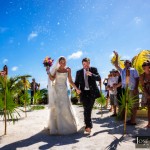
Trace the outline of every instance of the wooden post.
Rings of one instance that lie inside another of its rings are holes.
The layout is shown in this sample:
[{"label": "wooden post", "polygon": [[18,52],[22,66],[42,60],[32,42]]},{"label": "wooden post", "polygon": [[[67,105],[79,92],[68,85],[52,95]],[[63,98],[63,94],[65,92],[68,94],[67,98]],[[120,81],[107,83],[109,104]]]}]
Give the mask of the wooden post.
[{"label": "wooden post", "polygon": [[23,80],[24,84],[24,103],[25,113],[25,117],[27,117],[26,106],[26,78],[24,76]]},{"label": "wooden post", "polygon": [[6,96],[7,92],[6,94],[7,86],[6,88],[7,84],[7,79],[8,69],[6,65],[3,67],[4,74],[5,88],[4,102],[4,116],[5,126],[4,135],[8,134],[7,133],[7,105],[6,107],[7,103],[7,94]]},{"label": "wooden post", "polygon": [[101,106],[101,117],[103,117],[102,107],[102,103]]},{"label": "wooden post", "polygon": [[125,110],[124,123],[124,136],[126,133],[126,127],[127,115],[127,111],[128,107],[127,106],[129,96],[128,85],[126,88],[125,95],[126,93],[125,102]]}]

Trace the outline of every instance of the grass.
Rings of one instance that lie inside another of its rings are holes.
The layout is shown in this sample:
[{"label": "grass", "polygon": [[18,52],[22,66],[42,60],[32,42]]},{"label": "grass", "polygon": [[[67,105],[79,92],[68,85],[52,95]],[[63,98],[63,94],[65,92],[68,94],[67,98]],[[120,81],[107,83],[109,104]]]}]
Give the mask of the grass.
[{"label": "grass", "polygon": [[35,105],[37,106],[33,106],[32,105],[31,110],[40,110],[45,109],[45,107],[40,105]]}]

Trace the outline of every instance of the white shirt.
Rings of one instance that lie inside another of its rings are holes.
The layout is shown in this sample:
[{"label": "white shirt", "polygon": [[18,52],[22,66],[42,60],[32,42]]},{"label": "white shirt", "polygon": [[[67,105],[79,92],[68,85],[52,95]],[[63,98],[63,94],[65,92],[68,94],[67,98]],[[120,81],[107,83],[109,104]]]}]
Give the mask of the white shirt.
[{"label": "white shirt", "polygon": [[[117,84],[118,82],[118,76],[114,77],[110,77],[108,80],[108,85],[111,87],[113,87],[113,84]],[[117,94],[117,90],[109,90],[109,93],[112,94]]]},{"label": "white shirt", "polygon": [[[129,85],[128,85],[130,89],[130,90],[134,90],[136,82],[136,80],[135,79],[139,77],[137,70],[133,68],[130,68],[130,74]],[[120,71],[119,69],[122,80],[122,88],[125,88],[126,86],[126,69],[120,69]]]},{"label": "white shirt", "polygon": [[[85,81],[86,71],[88,70],[84,69],[84,79]],[[89,88],[85,87],[84,90],[91,90]]]}]

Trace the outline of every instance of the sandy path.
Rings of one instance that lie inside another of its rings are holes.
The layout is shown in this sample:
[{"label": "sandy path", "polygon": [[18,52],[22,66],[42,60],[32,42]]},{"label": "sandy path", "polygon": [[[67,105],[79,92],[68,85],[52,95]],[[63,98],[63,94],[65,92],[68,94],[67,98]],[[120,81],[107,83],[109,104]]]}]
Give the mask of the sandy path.
[{"label": "sandy path", "polygon": [[[92,116],[94,124],[93,126],[92,133],[89,135],[83,133],[83,131],[78,133],[66,136],[50,136],[45,128],[47,125],[48,116],[49,112],[46,105],[44,110],[38,110],[27,113],[27,118],[24,117],[24,113],[21,112],[21,119],[13,125],[13,123],[8,123],[8,128],[7,135],[3,137],[4,124],[1,117],[0,120],[0,149],[9,150],[21,150],[19,149],[28,150],[39,150],[37,149],[45,150],[49,149],[54,150],[79,150],[77,149],[84,150],[100,150],[112,148],[115,149],[127,150],[131,150],[135,149],[135,144],[133,141],[135,140],[134,136],[139,135],[150,135],[150,129],[143,128],[147,124],[147,119],[141,119],[141,118],[137,120],[138,124],[136,127],[130,126],[127,129],[128,136],[124,137],[122,136],[123,130],[123,122],[119,121],[116,122],[114,118],[110,117],[111,113],[105,110],[102,119],[99,110],[93,110]],[[83,108],[79,106],[74,106],[78,117],[82,127],[83,125]]]}]

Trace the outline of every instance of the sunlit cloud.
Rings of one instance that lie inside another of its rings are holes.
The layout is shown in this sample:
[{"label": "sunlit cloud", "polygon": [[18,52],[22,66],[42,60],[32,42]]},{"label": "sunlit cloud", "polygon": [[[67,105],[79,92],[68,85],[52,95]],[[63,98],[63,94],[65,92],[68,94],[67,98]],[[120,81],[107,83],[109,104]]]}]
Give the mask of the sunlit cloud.
[{"label": "sunlit cloud", "polygon": [[14,68],[13,66],[11,70],[13,71],[17,71],[18,69],[17,65],[16,67],[15,65]]},{"label": "sunlit cloud", "polygon": [[115,53],[111,53],[109,56],[109,58],[113,58],[114,54]]},{"label": "sunlit cloud", "polygon": [[4,59],[3,62],[3,64],[6,64],[8,61],[8,59]]},{"label": "sunlit cloud", "polygon": [[140,48],[136,48],[135,52],[136,51],[138,52],[142,50],[141,48]]},{"label": "sunlit cloud", "polygon": [[135,17],[134,20],[136,24],[138,24],[142,21],[140,17]]},{"label": "sunlit cloud", "polygon": [[34,32],[30,33],[28,37],[28,41],[30,41],[38,36],[38,34]]},{"label": "sunlit cloud", "polygon": [[67,59],[79,59],[83,54],[83,52],[82,51],[78,51],[74,53],[73,53],[67,57],[69,58]]},{"label": "sunlit cloud", "polygon": [[131,59],[131,57],[126,55],[124,56],[123,56],[120,58],[124,60]]}]

